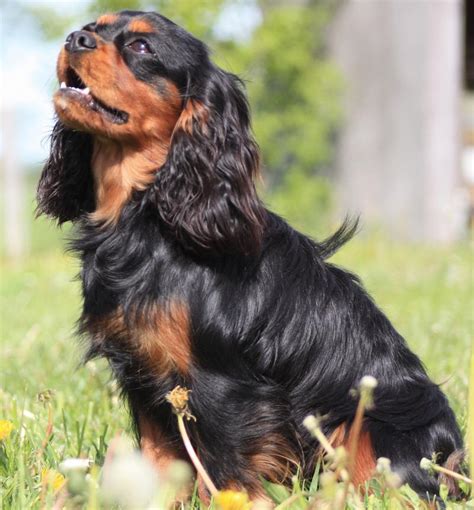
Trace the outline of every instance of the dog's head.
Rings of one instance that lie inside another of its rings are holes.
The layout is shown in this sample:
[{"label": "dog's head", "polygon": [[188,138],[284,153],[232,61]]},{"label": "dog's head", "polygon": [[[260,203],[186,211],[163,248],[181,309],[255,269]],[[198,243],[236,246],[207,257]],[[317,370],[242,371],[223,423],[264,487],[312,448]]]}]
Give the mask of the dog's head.
[{"label": "dog's head", "polygon": [[54,104],[58,119],[52,134],[51,153],[43,171],[38,190],[38,210],[55,218],[61,223],[88,215],[99,223],[117,223],[125,204],[134,198],[134,190],[146,190],[141,198],[156,208],[163,223],[187,248],[224,252],[252,253],[259,247],[264,223],[264,210],[256,194],[253,180],[258,170],[258,150],[251,136],[248,106],[239,78],[216,67],[210,60],[206,45],[160,14],[125,11],[118,14],[107,14],[68,36],[58,58],[57,71],[60,86],[54,95]]}]

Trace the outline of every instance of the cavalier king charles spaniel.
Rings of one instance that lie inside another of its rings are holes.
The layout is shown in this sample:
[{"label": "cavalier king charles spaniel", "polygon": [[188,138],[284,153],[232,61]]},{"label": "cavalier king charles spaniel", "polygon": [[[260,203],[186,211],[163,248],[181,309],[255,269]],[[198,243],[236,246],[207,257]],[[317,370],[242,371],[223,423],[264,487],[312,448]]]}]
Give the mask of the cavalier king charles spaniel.
[{"label": "cavalier king charles spaniel", "polygon": [[307,415],[323,415],[323,430],[333,445],[346,445],[350,440],[357,402],[351,391],[365,374],[377,378],[373,407],[365,413],[351,480],[357,486],[371,479],[378,457],[388,457],[401,479],[423,496],[439,493],[438,477],[420,468],[420,459],[436,454],[438,463],[444,464],[463,445],[455,417],[438,385],[430,380],[420,361],[352,274],[326,261],[354,232],[354,225],[346,222],[333,236],[322,242],[311,240],[264,207],[253,182],[259,171],[259,150],[252,136],[248,105],[240,78],[217,67],[210,59],[206,45],[172,22],[157,13],[127,11],[102,16],[67,37],[56,66],[60,86],[53,98],[58,119],[51,135],[51,150],[38,186],[38,210],[62,223],[70,221],[76,225],[73,247],[82,262],[83,309],[79,329],[88,339],[87,360],[98,356],[106,358],[129,404],[142,450],[162,472],[172,460],[186,457],[167,395],[177,384],[190,389],[189,407],[196,420],[188,423],[190,437],[205,468],[218,488],[243,488],[255,499],[264,495],[261,478],[287,484],[296,472],[311,478],[322,454],[319,443],[302,424]]}]

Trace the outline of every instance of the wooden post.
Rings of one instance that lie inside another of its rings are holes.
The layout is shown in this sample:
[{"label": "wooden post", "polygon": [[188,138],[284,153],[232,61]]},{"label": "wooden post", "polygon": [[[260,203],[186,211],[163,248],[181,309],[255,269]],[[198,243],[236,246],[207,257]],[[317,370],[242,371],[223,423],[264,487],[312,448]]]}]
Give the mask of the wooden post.
[{"label": "wooden post", "polygon": [[341,136],[337,159],[337,184],[341,210],[361,213],[364,224],[374,223],[389,234],[401,238],[434,242],[450,242],[461,236],[465,203],[460,197],[460,110],[462,66],[462,25],[461,0],[347,0],[340,7],[331,31],[331,51],[346,78],[346,121]]}]

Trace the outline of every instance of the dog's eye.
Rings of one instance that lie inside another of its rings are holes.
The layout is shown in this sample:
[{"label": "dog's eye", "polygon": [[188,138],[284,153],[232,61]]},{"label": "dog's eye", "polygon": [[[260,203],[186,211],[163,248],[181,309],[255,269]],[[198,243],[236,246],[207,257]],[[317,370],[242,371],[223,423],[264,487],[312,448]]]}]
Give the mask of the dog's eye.
[{"label": "dog's eye", "polygon": [[128,47],[134,51],[134,52],[143,54],[148,53],[152,53],[150,47],[146,41],[141,39],[138,39],[129,44]]}]

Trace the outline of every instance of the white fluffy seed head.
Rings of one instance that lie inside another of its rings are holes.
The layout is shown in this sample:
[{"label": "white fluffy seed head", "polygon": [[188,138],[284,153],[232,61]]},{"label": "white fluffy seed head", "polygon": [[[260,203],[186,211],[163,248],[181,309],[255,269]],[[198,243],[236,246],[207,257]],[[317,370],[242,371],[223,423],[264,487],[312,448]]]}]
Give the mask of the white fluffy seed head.
[{"label": "white fluffy seed head", "polygon": [[308,415],[303,421],[303,425],[309,430],[313,430],[319,426],[319,422],[316,417],[312,415]]},{"label": "white fluffy seed head", "polygon": [[101,492],[106,501],[113,503],[119,503],[122,508],[130,509],[145,508],[149,506],[157,489],[157,479],[152,465],[137,451],[116,456],[104,470],[101,487]]},{"label": "white fluffy seed head", "polygon": [[66,459],[59,464],[59,471],[65,474],[72,471],[86,471],[92,466],[93,462],[91,459],[77,458],[70,458]]},{"label": "white fluffy seed head", "polygon": [[376,468],[377,472],[382,473],[386,473],[391,471],[391,463],[390,459],[383,457],[381,457],[377,459],[377,464]]},{"label": "white fluffy seed head", "polygon": [[360,385],[361,389],[363,389],[372,390],[376,388],[378,383],[376,378],[372,376],[368,375],[362,377],[360,381]]},{"label": "white fluffy seed head", "polygon": [[430,470],[432,466],[432,462],[431,460],[426,458],[422,458],[420,462],[420,468],[424,470]]}]

